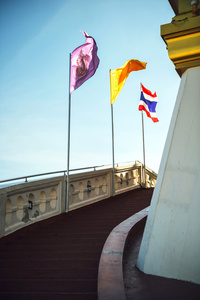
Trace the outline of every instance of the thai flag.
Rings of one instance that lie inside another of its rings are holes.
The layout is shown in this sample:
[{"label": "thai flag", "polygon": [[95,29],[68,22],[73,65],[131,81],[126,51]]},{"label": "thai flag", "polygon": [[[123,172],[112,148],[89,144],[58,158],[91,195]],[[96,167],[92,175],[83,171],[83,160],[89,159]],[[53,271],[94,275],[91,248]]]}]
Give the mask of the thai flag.
[{"label": "thai flag", "polygon": [[158,99],[157,101],[157,96],[156,92],[153,94],[141,84],[141,95],[139,105],[139,110],[142,111],[144,110],[149,118],[151,118],[153,122],[157,122],[159,121],[156,115],[156,106]]}]

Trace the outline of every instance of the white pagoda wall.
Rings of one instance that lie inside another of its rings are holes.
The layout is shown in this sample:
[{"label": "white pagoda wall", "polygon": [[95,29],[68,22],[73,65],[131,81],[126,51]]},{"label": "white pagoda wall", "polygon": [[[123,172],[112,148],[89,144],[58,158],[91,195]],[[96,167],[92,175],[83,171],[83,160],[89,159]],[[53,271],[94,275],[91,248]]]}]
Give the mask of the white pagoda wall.
[{"label": "white pagoda wall", "polygon": [[137,264],[138,268],[146,273],[165,277],[194,282],[200,284],[200,67],[189,69],[183,74],[167,138],[155,189],[139,253]]}]

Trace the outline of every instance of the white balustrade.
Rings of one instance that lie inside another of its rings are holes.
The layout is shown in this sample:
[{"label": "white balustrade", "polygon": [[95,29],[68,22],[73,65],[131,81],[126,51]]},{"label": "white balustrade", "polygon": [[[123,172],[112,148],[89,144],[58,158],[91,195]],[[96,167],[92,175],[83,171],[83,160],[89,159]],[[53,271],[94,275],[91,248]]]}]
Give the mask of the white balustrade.
[{"label": "white balustrade", "polygon": [[63,211],[62,203],[63,193],[63,186],[65,186],[65,180],[64,176],[54,178],[30,182],[25,183],[11,186],[6,188],[0,189],[0,220],[1,225],[0,230],[0,236],[6,235],[16,230],[33,223],[59,214]]},{"label": "white balustrade", "polygon": [[77,209],[77,208],[105,199],[110,197],[111,193],[111,169],[104,170],[106,169],[97,171],[78,174],[70,175],[69,202],[69,210]]},{"label": "white balustrade", "polygon": [[[58,177],[23,183],[0,189],[0,237],[11,233],[19,229],[35,222],[37,222],[64,212],[70,211],[89,204],[108,198],[112,195],[112,168],[104,168],[104,169],[70,175],[69,180],[69,203],[67,208],[65,207],[66,191],[66,175]],[[142,183],[141,181],[141,177],[143,165],[137,161],[135,164],[115,168],[115,195],[140,187]],[[154,187],[156,182],[157,174],[146,167],[146,187]]]}]

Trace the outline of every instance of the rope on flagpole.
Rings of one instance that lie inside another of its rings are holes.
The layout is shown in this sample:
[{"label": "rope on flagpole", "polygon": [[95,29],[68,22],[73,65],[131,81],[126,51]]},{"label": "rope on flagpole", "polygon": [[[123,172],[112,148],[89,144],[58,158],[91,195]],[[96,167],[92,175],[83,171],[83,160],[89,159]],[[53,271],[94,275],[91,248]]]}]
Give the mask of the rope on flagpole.
[{"label": "rope on flagpole", "polygon": [[71,118],[71,97],[70,88],[71,70],[71,54],[70,52],[69,59],[69,99],[68,116],[68,144],[67,161],[67,174],[66,191],[66,195],[65,210],[68,211],[69,207],[69,182],[70,184],[69,177],[69,172],[70,154],[70,136]]}]

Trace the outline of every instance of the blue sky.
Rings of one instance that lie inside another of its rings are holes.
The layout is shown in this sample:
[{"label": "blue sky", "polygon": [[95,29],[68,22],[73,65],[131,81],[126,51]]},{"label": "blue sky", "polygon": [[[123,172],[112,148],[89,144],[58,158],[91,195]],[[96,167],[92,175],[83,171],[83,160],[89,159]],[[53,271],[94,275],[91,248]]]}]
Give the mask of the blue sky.
[{"label": "blue sky", "polygon": [[85,42],[85,38],[81,31],[83,30],[95,38],[98,48],[100,63],[95,75],[72,93],[71,122],[71,146],[70,169],[98,165],[112,164],[111,120],[109,70],[119,68],[129,59],[137,59],[147,63],[146,70],[130,73],[125,85],[114,104],[115,163],[139,160],[143,163],[141,114],[138,110],[140,91],[140,81],[146,88],[158,94],[157,115],[160,122],[154,123],[144,115],[145,133],[146,165],[158,173],[160,162],[180,81],[172,63],[168,57],[166,46],[160,35],[160,25],[170,23],[174,13],[168,1],[103,0],[74,1],[66,0],[0,0],[0,138],[1,142],[0,153],[0,180],[16,177],[47,172],[63,170],[67,168],[68,103],[69,85],[69,53]]}]

